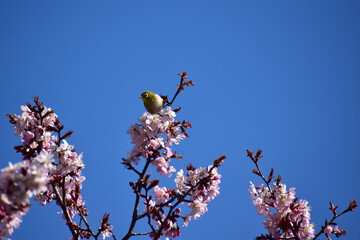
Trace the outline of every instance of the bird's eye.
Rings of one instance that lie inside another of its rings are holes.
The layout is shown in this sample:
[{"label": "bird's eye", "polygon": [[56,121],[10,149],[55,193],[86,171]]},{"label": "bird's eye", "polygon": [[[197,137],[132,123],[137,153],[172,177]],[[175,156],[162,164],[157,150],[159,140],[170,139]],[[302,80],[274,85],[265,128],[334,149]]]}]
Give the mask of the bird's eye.
[{"label": "bird's eye", "polygon": [[148,96],[148,94],[146,92],[145,95],[146,99]]}]

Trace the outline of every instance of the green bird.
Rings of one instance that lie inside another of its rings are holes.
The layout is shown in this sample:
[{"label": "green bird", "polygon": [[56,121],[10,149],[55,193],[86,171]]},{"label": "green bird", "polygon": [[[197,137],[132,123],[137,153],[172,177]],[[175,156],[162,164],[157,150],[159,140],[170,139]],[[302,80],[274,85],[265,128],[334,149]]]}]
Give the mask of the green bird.
[{"label": "green bird", "polygon": [[153,93],[149,91],[144,91],[146,92],[143,92],[139,98],[140,98],[143,100],[144,104],[145,107],[148,112],[152,114],[156,114],[160,112],[163,109],[164,105],[164,100],[157,94]]}]

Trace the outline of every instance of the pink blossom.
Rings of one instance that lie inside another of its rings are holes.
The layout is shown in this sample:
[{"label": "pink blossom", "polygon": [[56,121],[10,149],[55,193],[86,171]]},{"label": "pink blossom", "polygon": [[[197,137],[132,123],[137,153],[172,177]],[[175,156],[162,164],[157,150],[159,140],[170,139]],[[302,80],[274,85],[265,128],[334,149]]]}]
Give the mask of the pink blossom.
[{"label": "pink blossom", "polygon": [[180,171],[177,172],[176,177],[174,181],[176,185],[176,189],[178,193],[183,193],[187,191],[190,187],[186,185],[186,180],[188,179],[184,176],[184,172],[181,168]]},{"label": "pink blossom", "polygon": [[250,199],[252,199],[252,200],[257,198],[259,194],[258,193],[253,183],[250,181],[250,185],[249,188],[250,186],[249,190],[250,194]]},{"label": "pink blossom", "polygon": [[333,229],[330,225],[327,225],[324,230],[325,235],[326,234],[328,234],[332,233]]},{"label": "pink blossom", "polygon": [[[301,200],[296,204],[294,187],[286,191],[286,185],[281,183],[274,183],[272,191],[262,185],[256,188],[250,181],[250,197],[255,205],[260,216],[266,216],[264,224],[269,233],[276,238],[289,238],[294,237],[290,228],[287,227],[282,223],[288,221],[294,227],[298,229],[297,234],[300,239],[305,239],[305,240],[313,238],[315,232],[313,226],[310,222],[310,207],[307,206],[308,202],[305,200]],[[274,213],[270,210],[274,209]]]},{"label": "pink blossom", "polygon": [[103,239],[107,238],[108,237],[112,237],[113,235],[112,231],[113,227],[112,225],[107,225],[106,229],[101,232],[101,233],[103,237]]},{"label": "pink blossom", "polygon": [[[46,116],[43,120],[43,126],[45,127],[49,126],[54,127],[54,123],[56,120],[58,116],[54,113],[49,114],[47,117]],[[44,109],[41,113],[42,118],[44,115],[45,117],[45,114],[51,111],[51,108],[48,108],[44,107]]]},{"label": "pink blossom", "polygon": [[[161,232],[161,235],[164,235],[173,238],[175,238],[181,235],[181,232],[178,224],[177,223],[176,219],[167,219],[167,221],[165,222]],[[162,221],[164,221],[166,217],[164,216],[166,215],[162,215]],[[157,227],[160,227],[160,221],[157,221]],[[152,234],[150,234],[150,237],[154,238],[155,236]]]},{"label": "pink blossom", "polygon": [[157,186],[155,186],[153,190],[154,191],[155,199],[158,203],[162,203],[166,201],[169,197],[169,194],[166,187],[161,188]]},{"label": "pink blossom", "polygon": [[29,131],[24,131],[22,135],[23,135],[22,140],[24,143],[25,144],[29,144],[34,139],[35,135],[33,132]]},{"label": "pink blossom", "polygon": [[164,157],[158,157],[150,163],[152,164],[152,165],[156,167],[156,169],[160,174],[162,176],[167,174],[167,171],[169,167],[169,165],[165,159]]}]

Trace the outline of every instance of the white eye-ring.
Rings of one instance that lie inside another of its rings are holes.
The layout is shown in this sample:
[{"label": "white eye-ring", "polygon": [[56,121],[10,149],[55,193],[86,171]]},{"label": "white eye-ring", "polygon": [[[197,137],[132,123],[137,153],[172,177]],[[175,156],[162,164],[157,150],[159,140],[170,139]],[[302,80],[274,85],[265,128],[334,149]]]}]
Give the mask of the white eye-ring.
[{"label": "white eye-ring", "polygon": [[145,95],[146,99],[148,96],[148,94],[146,92]]}]

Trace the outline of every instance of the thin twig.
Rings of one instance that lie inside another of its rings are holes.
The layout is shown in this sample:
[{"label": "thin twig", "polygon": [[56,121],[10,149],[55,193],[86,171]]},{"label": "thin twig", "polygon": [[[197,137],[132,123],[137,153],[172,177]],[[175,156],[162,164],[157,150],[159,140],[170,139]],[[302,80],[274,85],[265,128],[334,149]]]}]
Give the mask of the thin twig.
[{"label": "thin twig", "polygon": [[98,239],[94,233],[91,229],[90,225],[87,220],[87,219],[82,212],[81,209],[77,208],[78,211],[81,218],[81,220],[83,220],[87,228],[87,231],[90,232],[91,235],[95,237],[95,239]]},{"label": "thin twig", "polygon": [[259,175],[263,180],[266,184],[269,190],[270,192],[271,190],[271,188],[268,181],[267,181],[262,173],[258,164],[256,160],[255,162],[253,159],[254,164],[255,164],[258,171]]},{"label": "thin twig", "polygon": [[52,183],[52,186],[54,190],[57,200],[58,203],[62,209],[69,228],[73,236],[74,240],[79,240],[79,236],[75,229],[73,229],[73,223],[69,214],[67,207],[63,201],[59,192],[54,183]]},{"label": "thin twig", "polygon": [[[127,240],[128,239],[136,233],[133,233],[133,230],[138,219],[138,209],[140,201],[140,198],[141,186],[138,186],[138,188],[136,192],[136,197],[133,212],[132,219],[128,232],[123,239],[123,240]],[[140,175],[139,179],[143,179],[144,176],[151,162],[151,158],[150,157],[148,158],[143,170]]]},{"label": "thin twig", "polygon": [[181,78],[180,85],[179,85],[175,94],[173,98],[169,104],[167,105],[172,106],[173,103],[177,96],[181,91],[181,85],[183,84],[183,80],[185,79]]}]

